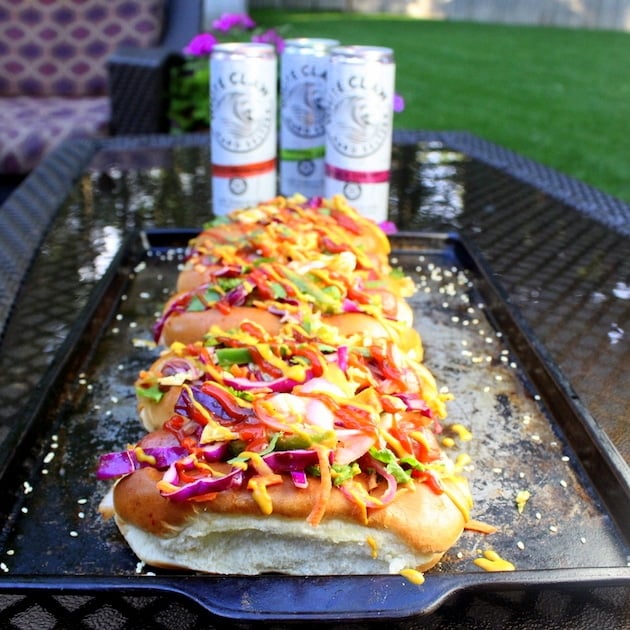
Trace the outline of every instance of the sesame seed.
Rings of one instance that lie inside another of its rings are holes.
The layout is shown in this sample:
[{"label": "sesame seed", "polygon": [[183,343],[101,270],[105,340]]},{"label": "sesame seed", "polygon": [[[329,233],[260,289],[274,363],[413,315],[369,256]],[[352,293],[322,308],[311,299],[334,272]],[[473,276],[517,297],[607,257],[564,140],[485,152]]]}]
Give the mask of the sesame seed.
[{"label": "sesame seed", "polygon": [[82,499],[78,499],[77,502],[78,504],[83,505],[87,503],[87,499],[85,498],[80,498]]},{"label": "sesame seed", "polygon": [[73,530],[69,532],[69,535],[72,537],[78,537],[78,532],[74,530]]},{"label": "sesame seed", "polygon": [[550,531],[555,533],[555,532],[559,531],[558,530],[557,526],[553,525],[550,525],[549,528]]},{"label": "sesame seed", "polygon": [[536,511],[535,516],[537,520],[541,520],[542,516],[540,512],[537,512]]},{"label": "sesame seed", "polygon": [[586,538],[581,536],[580,541],[582,544],[586,544]]},{"label": "sesame seed", "polygon": [[44,458],[43,462],[46,464],[50,463],[54,458],[55,456],[56,455],[52,452],[48,452],[46,456]]},{"label": "sesame seed", "polygon": [[11,556],[13,556],[15,553],[16,552],[12,549],[10,549],[6,551],[6,555]]},{"label": "sesame seed", "polygon": [[560,484],[563,488],[567,488],[567,482],[563,479],[560,480]]},{"label": "sesame seed", "polygon": [[523,542],[522,541],[518,541],[517,543],[517,547],[521,550],[524,550],[525,546]]}]

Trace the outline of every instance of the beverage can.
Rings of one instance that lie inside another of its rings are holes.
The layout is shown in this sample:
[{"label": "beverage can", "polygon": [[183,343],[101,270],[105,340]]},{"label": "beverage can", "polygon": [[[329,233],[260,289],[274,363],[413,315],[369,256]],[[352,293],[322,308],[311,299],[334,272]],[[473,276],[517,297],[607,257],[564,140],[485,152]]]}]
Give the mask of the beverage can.
[{"label": "beverage can", "polygon": [[309,197],[324,195],[324,176],[326,101],[326,81],[330,50],[339,44],[339,40],[319,38],[296,38],[285,40],[285,47],[280,62],[280,192],[287,197],[297,192]]},{"label": "beverage can", "polygon": [[393,50],[384,46],[338,46],[331,51],[327,83],[327,111],[325,169],[325,195],[329,197],[341,193],[362,214],[376,221],[384,221],[388,216],[395,79],[395,67]]},{"label": "beverage can", "polygon": [[213,210],[216,215],[223,215],[235,209],[252,206],[275,197],[277,186],[277,59],[274,46],[263,43],[235,43],[217,44],[213,49],[210,58],[210,146]]}]

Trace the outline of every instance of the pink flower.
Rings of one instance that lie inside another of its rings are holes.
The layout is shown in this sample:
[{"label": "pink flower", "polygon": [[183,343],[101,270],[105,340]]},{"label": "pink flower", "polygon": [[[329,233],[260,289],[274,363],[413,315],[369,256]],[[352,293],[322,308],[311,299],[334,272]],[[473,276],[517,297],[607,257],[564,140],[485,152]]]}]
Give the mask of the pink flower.
[{"label": "pink flower", "polygon": [[384,233],[390,235],[390,234],[394,234],[398,231],[395,223],[390,221],[385,221],[378,223],[378,225]]},{"label": "pink flower", "polygon": [[217,41],[216,37],[209,33],[203,33],[194,37],[184,49],[183,53],[194,56],[206,56],[210,54]]},{"label": "pink flower", "polygon": [[284,39],[281,37],[275,29],[270,29],[258,35],[254,35],[252,38],[252,42],[266,43],[274,45],[278,54],[280,54],[283,52],[285,45]]},{"label": "pink flower", "polygon": [[226,13],[216,20],[214,20],[212,25],[215,30],[223,32],[227,32],[234,28],[238,28],[246,30],[254,28],[256,25],[252,18],[248,14]]},{"label": "pink flower", "polygon": [[405,107],[405,103],[404,99],[401,95],[396,93],[395,95],[394,93],[394,101],[393,108],[394,112],[399,113],[403,111]]}]

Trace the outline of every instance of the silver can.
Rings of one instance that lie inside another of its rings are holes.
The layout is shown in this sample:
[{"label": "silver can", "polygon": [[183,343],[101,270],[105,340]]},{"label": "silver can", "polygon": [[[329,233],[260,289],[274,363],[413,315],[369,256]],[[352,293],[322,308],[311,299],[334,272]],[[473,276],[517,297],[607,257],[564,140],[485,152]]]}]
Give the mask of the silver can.
[{"label": "silver can", "polygon": [[376,221],[384,221],[388,216],[395,77],[394,52],[389,48],[370,46],[341,46],[331,50],[327,86],[326,164],[325,195],[343,194],[354,207],[364,215]]},{"label": "silver can", "polygon": [[339,44],[338,40],[317,38],[297,38],[285,40],[285,47],[280,60],[280,192],[287,197],[298,192],[308,197],[324,195],[324,175],[326,100],[326,81],[330,50]]},{"label": "silver can", "polygon": [[225,214],[235,209],[252,206],[276,196],[277,180],[277,59],[273,45],[261,43],[227,43],[215,45],[210,56],[210,112],[211,116],[210,145],[213,211],[217,215]]}]

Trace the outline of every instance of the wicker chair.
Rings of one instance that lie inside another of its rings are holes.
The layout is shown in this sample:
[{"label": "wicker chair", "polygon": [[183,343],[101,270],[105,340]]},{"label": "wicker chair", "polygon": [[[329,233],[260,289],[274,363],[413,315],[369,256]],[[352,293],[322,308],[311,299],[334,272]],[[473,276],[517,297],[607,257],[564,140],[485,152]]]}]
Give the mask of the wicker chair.
[{"label": "wicker chair", "polygon": [[111,135],[157,133],[168,131],[166,99],[170,68],[181,59],[180,51],[201,28],[202,0],[82,0],[57,0],[53,3],[46,0],[13,0],[0,6],[0,177],[22,177],[33,169],[43,157],[67,139]]}]

